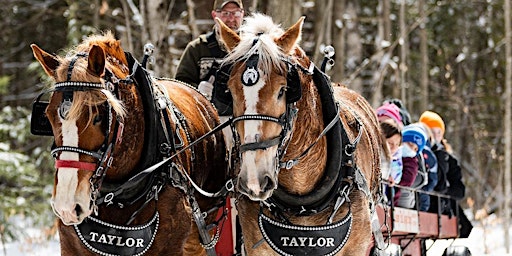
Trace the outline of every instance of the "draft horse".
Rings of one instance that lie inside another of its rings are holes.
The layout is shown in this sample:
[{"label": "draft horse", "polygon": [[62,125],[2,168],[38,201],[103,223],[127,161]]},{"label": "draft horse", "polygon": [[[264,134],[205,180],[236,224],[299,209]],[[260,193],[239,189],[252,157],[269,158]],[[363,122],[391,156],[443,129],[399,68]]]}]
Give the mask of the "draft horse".
[{"label": "draft horse", "polygon": [[365,255],[372,239],[371,218],[375,209],[373,205],[379,193],[379,181],[382,165],[389,162],[389,153],[379,129],[377,118],[372,108],[364,98],[352,90],[339,86],[333,87],[326,75],[317,68],[298,45],[304,18],[285,31],[275,24],[268,16],[257,14],[247,18],[238,35],[217,19],[221,36],[230,52],[223,62],[216,81],[219,89],[214,91],[214,99],[233,106],[232,128],[234,136],[238,175],[236,179],[237,205],[246,253],[252,255]]},{"label": "draft horse", "polygon": [[52,207],[59,220],[59,231],[62,255],[200,255],[211,251],[219,233],[214,230],[207,231],[205,227],[215,221],[216,207],[225,199],[204,196],[192,188],[192,182],[204,190],[216,191],[222,188],[226,179],[225,146],[222,132],[203,138],[219,124],[217,112],[210,102],[194,88],[174,80],[153,78],[131,55],[122,49],[120,43],[109,31],[101,35],[90,36],[63,56],[50,55],[35,44],[31,46],[35,57],[46,72],[55,82],[52,88],[42,93],[52,92],[48,102],[42,102],[38,96],[33,108],[33,133],[54,136],[55,141],[52,153],[55,158],[56,173],[52,198]]}]

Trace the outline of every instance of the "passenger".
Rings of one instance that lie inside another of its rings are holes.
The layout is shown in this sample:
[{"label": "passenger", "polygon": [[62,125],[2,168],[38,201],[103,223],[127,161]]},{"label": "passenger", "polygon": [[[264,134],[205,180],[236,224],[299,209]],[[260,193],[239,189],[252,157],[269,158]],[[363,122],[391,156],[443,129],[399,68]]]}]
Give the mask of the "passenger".
[{"label": "passenger", "polygon": [[437,212],[439,211],[444,214],[448,214],[452,216],[458,211],[459,215],[460,231],[459,229],[460,237],[463,238],[468,237],[473,227],[471,223],[465,215],[460,206],[456,209],[456,201],[460,201],[465,195],[465,186],[462,181],[462,171],[457,159],[452,155],[453,153],[451,146],[444,137],[445,131],[445,124],[440,115],[432,111],[425,111],[420,117],[420,121],[430,127],[433,133],[435,141],[432,149],[437,158],[438,164],[437,175],[438,173],[438,182],[433,191],[451,196],[452,200],[441,198],[439,206],[437,197],[431,197],[429,212]]},{"label": "passenger", "polygon": [[[390,181],[393,186],[395,182],[399,182],[401,175],[401,170],[402,166],[401,159],[401,151],[397,149],[401,144],[401,130],[403,127],[400,116],[398,107],[392,104],[387,103],[381,106],[376,109],[376,113],[381,127],[381,131],[385,137],[388,142],[388,147],[390,151],[391,157],[396,159],[390,163],[395,166],[390,166],[389,172],[382,171],[382,179],[385,180]],[[396,169],[393,171],[392,169]]]},{"label": "passenger", "polygon": [[[453,156],[451,147],[444,138],[445,126],[443,119],[436,113],[431,111],[425,111],[420,117],[420,121],[430,127],[433,133],[435,141],[432,149],[438,161],[438,182],[434,188],[434,191],[448,195],[456,200],[461,200],[465,194],[465,187],[462,181],[462,173],[457,159]],[[451,209],[449,201],[445,199],[441,199],[443,204],[441,208],[442,213],[453,213],[453,209]],[[430,209],[435,212],[437,212],[437,203],[432,202]]]},{"label": "passenger", "polygon": [[[420,173],[423,167],[424,175],[425,173],[424,181],[418,181],[419,179],[417,177],[414,187],[419,187],[423,191],[431,192],[437,184],[437,159],[431,148],[432,143],[434,140],[433,134],[430,128],[425,124],[421,122],[416,123],[422,128],[427,135],[427,139],[426,144],[422,152],[423,153],[418,156],[422,157],[423,166],[420,166]],[[422,193],[419,193],[419,211],[428,211],[430,204],[430,195]],[[416,184],[421,182],[423,184]]]},{"label": "passenger", "polygon": [[[197,88],[210,99],[211,99],[215,76],[219,63],[227,54],[225,47],[220,39],[219,30],[215,25],[212,31],[206,34],[200,36],[193,41],[189,42],[180,59],[175,77],[178,80],[188,83]],[[237,31],[241,25],[243,20],[244,14],[243,4],[241,0],[215,0],[211,15],[214,20],[217,17],[233,30]]]},{"label": "passenger", "polygon": [[[418,153],[422,151],[426,143],[426,135],[421,128],[416,125],[406,125],[402,132],[402,139],[403,143],[402,148],[402,155],[403,167],[401,180],[398,184],[405,187],[412,187],[418,173],[419,162],[417,157]],[[395,206],[398,206],[406,208],[413,208],[415,204],[415,193],[408,191],[395,188],[394,202]]]},{"label": "passenger", "polygon": [[400,182],[402,175],[402,166],[403,168],[402,159],[402,152],[401,148],[402,142],[402,136],[401,131],[393,120],[385,120],[380,122],[380,127],[382,132],[386,139],[387,145],[389,149],[392,159],[389,176],[383,178],[388,180],[390,182],[391,186]]},{"label": "passenger", "polygon": [[392,98],[394,99],[389,99],[384,101],[384,104],[389,103],[396,105],[399,109],[400,117],[401,115],[401,120],[404,126],[407,125],[411,124],[411,117],[408,111],[400,99]]},{"label": "passenger", "polygon": [[393,120],[399,129],[400,131],[403,127],[402,119],[400,115],[400,109],[394,104],[390,103],[386,103],[376,109],[376,112],[379,122],[381,122],[385,120]]}]

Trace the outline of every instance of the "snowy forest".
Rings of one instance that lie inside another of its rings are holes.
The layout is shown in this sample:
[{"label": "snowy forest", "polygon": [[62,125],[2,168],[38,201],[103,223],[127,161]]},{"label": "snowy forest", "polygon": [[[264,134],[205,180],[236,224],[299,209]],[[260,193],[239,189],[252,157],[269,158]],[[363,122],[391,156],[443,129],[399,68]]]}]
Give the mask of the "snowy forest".
[{"label": "snowy forest", "polygon": [[[331,45],[335,48],[334,65],[327,70],[333,81],[342,83],[359,92],[376,108],[386,99],[397,98],[404,102],[415,122],[425,110],[432,110],[443,116],[447,126],[445,136],[452,145],[463,170],[463,177],[467,188],[466,197],[460,204],[474,214],[472,220],[476,223],[484,220],[484,216],[494,213],[508,221],[510,212],[505,206],[507,186],[510,182],[511,132],[510,102],[511,64],[512,58],[506,44],[510,44],[510,26],[506,26],[507,2],[500,0],[380,0],[376,1],[340,0],[244,0],[246,15],[256,12],[266,13],[287,28],[302,16],[306,17],[301,45],[319,67],[322,60],[324,46]],[[50,152],[52,138],[30,135],[31,102],[50,83],[32,54],[30,44],[35,43],[49,52],[58,54],[81,41],[85,36],[109,30],[121,41],[124,49],[141,59],[143,44],[152,43],[156,47],[150,67],[156,77],[173,77],[182,52],[189,41],[210,30],[213,24],[210,14],[213,4],[212,0],[14,0],[6,0],[0,6],[0,28],[2,32],[0,54],[0,188],[0,243],[5,243],[23,235],[23,230],[18,227],[12,216],[24,216],[36,225],[45,226],[49,236],[53,232],[54,218],[50,205],[54,168]]]}]

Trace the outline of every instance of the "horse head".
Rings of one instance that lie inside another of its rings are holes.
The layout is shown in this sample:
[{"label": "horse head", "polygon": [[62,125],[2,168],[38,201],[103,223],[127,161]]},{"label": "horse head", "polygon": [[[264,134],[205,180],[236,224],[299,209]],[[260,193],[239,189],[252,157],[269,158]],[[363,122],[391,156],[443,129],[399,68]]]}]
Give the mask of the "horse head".
[{"label": "horse head", "polygon": [[[79,224],[94,211],[96,194],[104,179],[123,179],[124,175],[121,170],[130,170],[137,164],[137,158],[114,159],[113,150],[141,153],[141,146],[124,147],[120,142],[125,121],[138,120],[139,124],[143,118],[137,108],[131,109],[129,118],[118,95],[137,101],[137,97],[127,97],[134,89],[124,80],[129,74],[128,64],[124,52],[120,47],[120,42],[108,33],[101,36],[91,36],[64,57],[57,56],[47,53],[35,44],[31,45],[35,57],[39,62],[48,76],[55,82],[48,106],[45,112],[51,125],[55,141],[52,153],[56,160],[56,170],[52,201],[54,213],[67,225]],[[131,126],[135,134],[143,132],[144,124]],[[107,169],[115,166],[124,168],[114,168],[107,173]]]},{"label": "horse head", "polygon": [[223,62],[222,66],[231,67],[228,81],[218,81],[219,86],[226,86],[226,91],[232,96],[233,114],[233,127],[235,139],[240,146],[239,150],[240,168],[237,183],[238,190],[254,201],[266,200],[278,186],[278,175],[283,163],[280,162],[286,150],[292,130],[296,111],[295,102],[301,98],[301,79],[298,71],[310,63],[305,54],[297,45],[300,40],[304,17],[300,18],[298,22],[285,31],[273,23],[269,17],[257,13],[253,17],[249,17],[241,28],[240,35],[230,29],[217,19],[223,41],[230,52]]}]

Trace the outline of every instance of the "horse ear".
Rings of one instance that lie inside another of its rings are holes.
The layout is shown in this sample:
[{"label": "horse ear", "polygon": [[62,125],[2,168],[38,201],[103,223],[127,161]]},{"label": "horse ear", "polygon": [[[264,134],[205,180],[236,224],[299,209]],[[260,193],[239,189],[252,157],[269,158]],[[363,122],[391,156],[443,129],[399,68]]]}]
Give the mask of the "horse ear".
[{"label": "horse ear", "polygon": [[215,20],[218,26],[220,34],[221,37],[228,50],[230,51],[236,47],[240,41],[240,38],[238,34],[230,28],[223,23],[217,16]]},{"label": "horse ear", "polygon": [[55,72],[60,63],[56,57],[46,52],[40,48],[35,44],[31,44],[30,46],[31,46],[34,56],[38,61],[41,65],[47,74],[51,77],[56,78],[56,72]]},{"label": "horse ear", "polygon": [[104,73],[105,67],[105,54],[103,50],[100,46],[96,45],[93,45],[88,55],[88,68],[87,66],[88,71],[95,75],[99,77],[102,77]]},{"label": "horse ear", "polygon": [[289,54],[292,49],[293,49],[294,45],[300,41],[301,37],[302,26],[305,19],[305,17],[303,16],[292,26],[280,37],[276,39],[275,40],[276,44],[281,47],[281,48],[285,53]]}]

